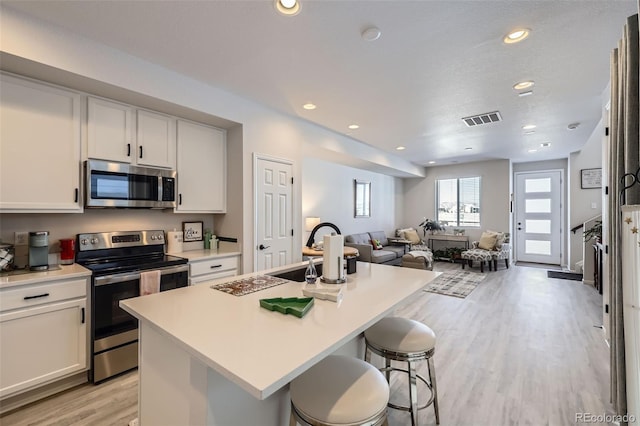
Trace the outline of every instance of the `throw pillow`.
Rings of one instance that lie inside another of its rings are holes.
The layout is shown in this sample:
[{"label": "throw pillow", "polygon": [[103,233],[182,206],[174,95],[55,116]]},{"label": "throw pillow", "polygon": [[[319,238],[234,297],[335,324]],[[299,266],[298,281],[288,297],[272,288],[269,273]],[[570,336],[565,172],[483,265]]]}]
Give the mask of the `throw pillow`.
[{"label": "throw pillow", "polygon": [[374,250],[381,250],[383,247],[380,241],[376,239],[372,239],[371,241],[372,247],[373,245]]},{"label": "throw pillow", "polygon": [[404,232],[405,238],[413,244],[418,244],[422,241],[421,240],[416,230],[412,229]]},{"label": "throw pillow", "polygon": [[493,233],[497,234],[497,238],[495,246],[495,250],[499,250],[502,248],[502,244],[505,243],[506,236],[505,233],[496,231],[487,230],[488,233]]},{"label": "throw pillow", "polygon": [[498,235],[495,233],[483,232],[479,242],[478,246],[480,249],[489,250],[494,250],[495,248]]},{"label": "throw pillow", "polygon": [[413,230],[413,228],[404,228],[402,229],[397,229],[396,232],[396,237],[403,238],[401,239],[406,239],[405,232],[408,231]]}]

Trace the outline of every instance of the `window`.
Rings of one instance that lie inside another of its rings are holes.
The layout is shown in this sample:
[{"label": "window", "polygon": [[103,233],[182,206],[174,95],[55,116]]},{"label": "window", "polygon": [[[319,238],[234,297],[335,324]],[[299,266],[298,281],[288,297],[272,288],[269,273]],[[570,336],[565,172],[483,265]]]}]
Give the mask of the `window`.
[{"label": "window", "polygon": [[436,198],[437,212],[436,217],[437,221],[446,226],[455,226],[480,227],[480,177],[469,177],[471,178],[445,179],[436,181]]}]

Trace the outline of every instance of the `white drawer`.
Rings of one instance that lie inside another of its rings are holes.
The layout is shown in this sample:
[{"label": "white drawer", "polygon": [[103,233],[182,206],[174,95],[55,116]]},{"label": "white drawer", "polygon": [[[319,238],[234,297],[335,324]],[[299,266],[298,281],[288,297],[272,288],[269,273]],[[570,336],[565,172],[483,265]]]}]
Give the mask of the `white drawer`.
[{"label": "white drawer", "polygon": [[232,256],[230,257],[218,258],[192,262],[190,264],[190,277],[195,277],[201,275],[214,273],[218,272],[238,269],[238,256]]},{"label": "white drawer", "polygon": [[45,284],[34,284],[9,288],[5,290],[0,291],[0,312],[33,306],[70,299],[86,297],[87,287],[87,279],[74,279],[70,280],[49,282]]},{"label": "white drawer", "polygon": [[237,275],[237,269],[222,271],[220,272],[203,275],[192,278],[189,281],[189,285],[194,285],[213,280],[227,277],[231,277]]}]

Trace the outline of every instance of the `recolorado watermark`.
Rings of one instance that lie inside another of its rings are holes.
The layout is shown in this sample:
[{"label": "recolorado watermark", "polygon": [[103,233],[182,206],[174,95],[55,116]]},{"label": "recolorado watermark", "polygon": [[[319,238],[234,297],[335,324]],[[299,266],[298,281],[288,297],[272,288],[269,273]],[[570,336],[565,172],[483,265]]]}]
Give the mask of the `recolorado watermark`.
[{"label": "recolorado watermark", "polygon": [[625,414],[626,415],[603,414],[581,413],[575,413],[575,423],[614,423],[619,424],[623,422],[628,423],[635,423],[637,418],[633,415]]}]

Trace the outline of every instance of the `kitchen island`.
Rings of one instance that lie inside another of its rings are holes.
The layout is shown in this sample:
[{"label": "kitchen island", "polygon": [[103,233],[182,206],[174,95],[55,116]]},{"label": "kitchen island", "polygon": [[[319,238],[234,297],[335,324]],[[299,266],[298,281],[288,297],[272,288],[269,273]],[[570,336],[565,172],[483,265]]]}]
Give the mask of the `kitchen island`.
[{"label": "kitchen island", "polygon": [[[289,282],[242,296],[235,296],[209,287],[232,279],[228,278],[201,285],[120,301],[120,306],[139,319],[140,346],[139,357],[139,417],[141,425],[171,424],[248,425],[287,425],[290,407],[287,383],[329,354],[338,353],[363,357],[362,332],[423,289],[425,285],[438,276],[436,272],[358,262],[357,273],[347,276],[347,283],[342,284],[343,298],[339,303],[316,299],[313,308],[302,318],[267,310],[259,306],[259,299],[281,297],[302,297],[303,283]],[[255,277],[306,265],[301,263],[233,278]],[[336,287],[318,282],[315,287]]]}]

